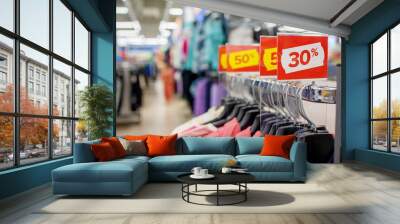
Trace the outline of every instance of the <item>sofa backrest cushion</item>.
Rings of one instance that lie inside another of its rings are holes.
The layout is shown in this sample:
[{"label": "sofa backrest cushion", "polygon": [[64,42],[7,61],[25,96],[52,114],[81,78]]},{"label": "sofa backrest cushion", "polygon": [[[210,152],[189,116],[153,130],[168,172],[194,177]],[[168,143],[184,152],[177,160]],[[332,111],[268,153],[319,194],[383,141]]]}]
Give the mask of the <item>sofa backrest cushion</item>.
[{"label": "sofa backrest cushion", "polygon": [[264,138],[262,137],[237,137],[236,140],[236,155],[253,154],[258,154],[260,153],[262,148],[263,148]]},{"label": "sofa backrest cushion", "polygon": [[73,162],[75,163],[79,163],[94,162],[97,160],[96,159],[92,151],[91,150],[91,145],[94,144],[98,144],[102,141],[98,140],[92,140],[94,141],[90,141],[79,143],[75,143],[73,157]]},{"label": "sofa backrest cushion", "polygon": [[177,147],[177,154],[186,154],[190,155],[203,154],[223,154],[235,156],[235,139],[231,137],[183,137],[178,139],[176,147]]}]

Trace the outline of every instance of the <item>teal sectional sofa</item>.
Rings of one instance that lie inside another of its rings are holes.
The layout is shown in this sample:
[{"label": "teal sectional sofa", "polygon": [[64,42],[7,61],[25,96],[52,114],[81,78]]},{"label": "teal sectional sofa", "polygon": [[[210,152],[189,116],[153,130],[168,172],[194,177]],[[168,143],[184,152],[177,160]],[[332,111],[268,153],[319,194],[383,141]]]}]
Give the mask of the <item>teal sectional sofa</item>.
[{"label": "teal sectional sofa", "polygon": [[90,148],[91,144],[99,142],[95,141],[75,144],[74,163],[66,166],[60,167],[52,171],[53,194],[82,195],[132,195],[143,185],[149,181],[153,182],[176,181],[176,177],[181,174],[190,172],[193,167],[199,166],[208,169],[212,172],[217,172],[230,160],[236,160],[241,167],[246,169],[256,177],[256,181],[263,182],[304,182],[306,178],[306,144],[301,142],[295,142],[292,146],[289,159],[272,156],[262,156],[258,155],[263,145],[263,138],[236,138],[224,137],[208,138],[184,137],[177,140],[176,145],[177,155],[152,157],[140,156],[129,156],[121,159],[105,162],[96,162]]}]

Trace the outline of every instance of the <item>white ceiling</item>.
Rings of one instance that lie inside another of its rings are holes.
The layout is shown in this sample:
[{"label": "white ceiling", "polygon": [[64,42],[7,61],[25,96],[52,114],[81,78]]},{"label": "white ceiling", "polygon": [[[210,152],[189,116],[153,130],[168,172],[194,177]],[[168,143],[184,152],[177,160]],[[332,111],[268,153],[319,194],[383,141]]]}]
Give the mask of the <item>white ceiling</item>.
[{"label": "white ceiling", "polygon": [[221,12],[227,14],[250,18],[264,22],[268,22],[300,28],[311,31],[313,31],[346,37],[351,33],[350,26],[382,2],[384,0],[246,0],[172,0],[168,1],[162,0],[117,0],[117,6],[126,6],[130,7],[129,14],[117,16],[117,21],[130,21],[139,20],[141,27],[141,34],[147,37],[156,37],[159,33],[159,25],[161,20],[173,19],[165,12],[167,8],[173,5],[186,6],[191,6]]},{"label": "white ceiling", "polygon": [[184,5],[222,12],[228,14],[251,18],[265,22],[269,22],[282,25],[286,25],[313,31],[346,37],[350,34],[350,26],[359,19],[382,2],[384,0],[250,0],[246,1],[242,0],[171,0],[172,2]]},{"label": "white ceiling", "polygon": [[248,1],[238,0],[227,0],[231,2],[244,3],[257,7],[268,8],[295,14],[305,16],[307,16],[320,19],[329,20],[352,0],[252,0]]}]

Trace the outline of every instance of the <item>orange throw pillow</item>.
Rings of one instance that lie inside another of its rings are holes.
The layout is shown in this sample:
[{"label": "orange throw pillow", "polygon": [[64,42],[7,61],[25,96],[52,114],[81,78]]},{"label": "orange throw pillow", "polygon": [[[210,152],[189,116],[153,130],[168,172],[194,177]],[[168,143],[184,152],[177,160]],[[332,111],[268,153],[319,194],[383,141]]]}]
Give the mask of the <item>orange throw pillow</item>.
[{"label": "orange throw pillow", "polygon": [[152,157],[166,155],[175,155],[176,153],[175,143],[177,139],[177,134],[169,136],[165,136],[149,135],[146,140],[148,149],[148,156]]},{"label": "orange throw pillow", "polygon": [[108,142],[112,147],[114,151],[117,158],[121,158],[126,156],[126,151],[121,143],[117,137],[103,137],[101,140],[101,142]]},{"label": "orange throw pillow", "polygon": [[260,153],[260,155],[265,156],[276,156],[283,157],[287,159],[289,159],[290,151],[292,145],[295,139],[294,135],[277,136],[271,135],[266,135],[264,138],[264,144],[262,149]]},{"label": "orange throw pillow", "polygon": [[146,141],[146,140],[148,136],[146,135],[138,136],[128,135],[123,137],[126,138],[124,139],[131,141]]},{"label": "orange throw pillow", "polygon": [[113,160],[117,158],[117,157],[113,148],[111,144],[107,142],[103,142],[98,144],[93,144],[91,145],[91,149],[97,161],[101,162]]}]

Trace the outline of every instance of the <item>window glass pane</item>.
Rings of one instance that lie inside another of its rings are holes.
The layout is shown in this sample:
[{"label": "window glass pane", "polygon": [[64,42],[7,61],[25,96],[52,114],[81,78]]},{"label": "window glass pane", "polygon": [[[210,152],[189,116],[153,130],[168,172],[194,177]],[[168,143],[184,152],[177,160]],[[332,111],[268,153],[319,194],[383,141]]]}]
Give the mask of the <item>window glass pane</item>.
[{"label": "window glass pane", "polygon": [[372,117],[375,118],[386,118],[387,116],[387,77],[385,76],[373,80],[372,87],[373,88],[372,95],[373,114]]},{"label": "window glass pane", "polygon": [[387,71],[387,34],[385,34],[375,42],[373,43],[372,48],[372,60],[373,76],[380,74]]},{"label": "window glass pane", "polygon": [[88,131],[87,126],[85,121],[81,120],[77,121],[75,121],[75,143],[79,142],[83,142],[88,140]]},{"label": "window glass pane", "polygon": [[53,51],[58,54],[70,60],[71,60],[71,50],[72,42],[71,44],[72,34],[72,23],[71,25],[72,12],[59,0],[54,0],[53,3]]},{"label": "window glass pane", "polygon": [[22,44],[21,45],[21,51],[20,55],[21,59],[20,66],[20,107],[21,113],[30,114],[39,114],[44,115],[48,114],[48,106],[49,102],[48,91],[48,63],[49,59],[48,56],[37,51]]},{"label": "window glass pane", "polygon": [[31,41],[48,49],[49,41],[49,0],[34,0],[36,1],[28,0],[20,0],[20,32],[22,36]]},{"label": "window glass pane", "polygon": [[400,24],[391,30],[391,69],[399,68],[400,66]]},{"label": "window glass pane", "polygon": [[89,75],[80,71],[81,70],[75,69],[75,117],[79,117],[81,113],[80,100],[80,96],[81,92],[85,89],[85,87],[89,86]]},{"label": "window glass pane", "polygon": [[89,33],[86,29],[76,17],[75,20],[75,63],[86,69],[89,69]]},{"label": "window glass pane", "polygon": [[400,72],[396,73],[391,75],[391,90],[390,88],[391,94],[391,116],[400,118],[400,88],[399,90],[400,84]]},{"label": "window glass pane", "polygon": [[53,120],[53,132],[52,136],[53,140],[53,156],[55,157],[59,157],[69,155],[73,154],[72,153],[72,121],[70,120]]},{"label": "window glass pane", "polygon": [[13,40],[6,37],[0,34],[0,111],[5,112],[13,112],[14,102],[14,87],[13,58]]},{"label": "window glass pane", "polygon": [[25,164],[37,162],[43,160],[49,159],[48,146],[48,119],[39,118],[21,117],[20,120],[20,163]]},{"label": "window glass pane", "polygon": [[400,153],[400,120],[394,120],[392,121],[391,122],[391,152]]},{"label": "window glass pane", "polygon": [[9,116],[0,116],[0,166],[0,170],[3,169],[7,168],[12,167],[14,162],[13,145],[13,118]]},{"label": "window glass pane", "polygon": [[1,0],[0,3],[0,26],[9,30],[12,31],[14,30],[13,27],[14,7],[13,4],[14,4],[14,0]]},{"label": "window glass pane", "polygon": [[385,151],[387,151],[387,121],[373,121],[372,124],[372,133],[373,149]]},{"label": "window glass pane", "polygon": [[59,61],[54,59],[53,62],[53,92],[52,90],[53,98],[53,115],[65,117],[72,117],[72,83],[71,66],[65,64]]}]

